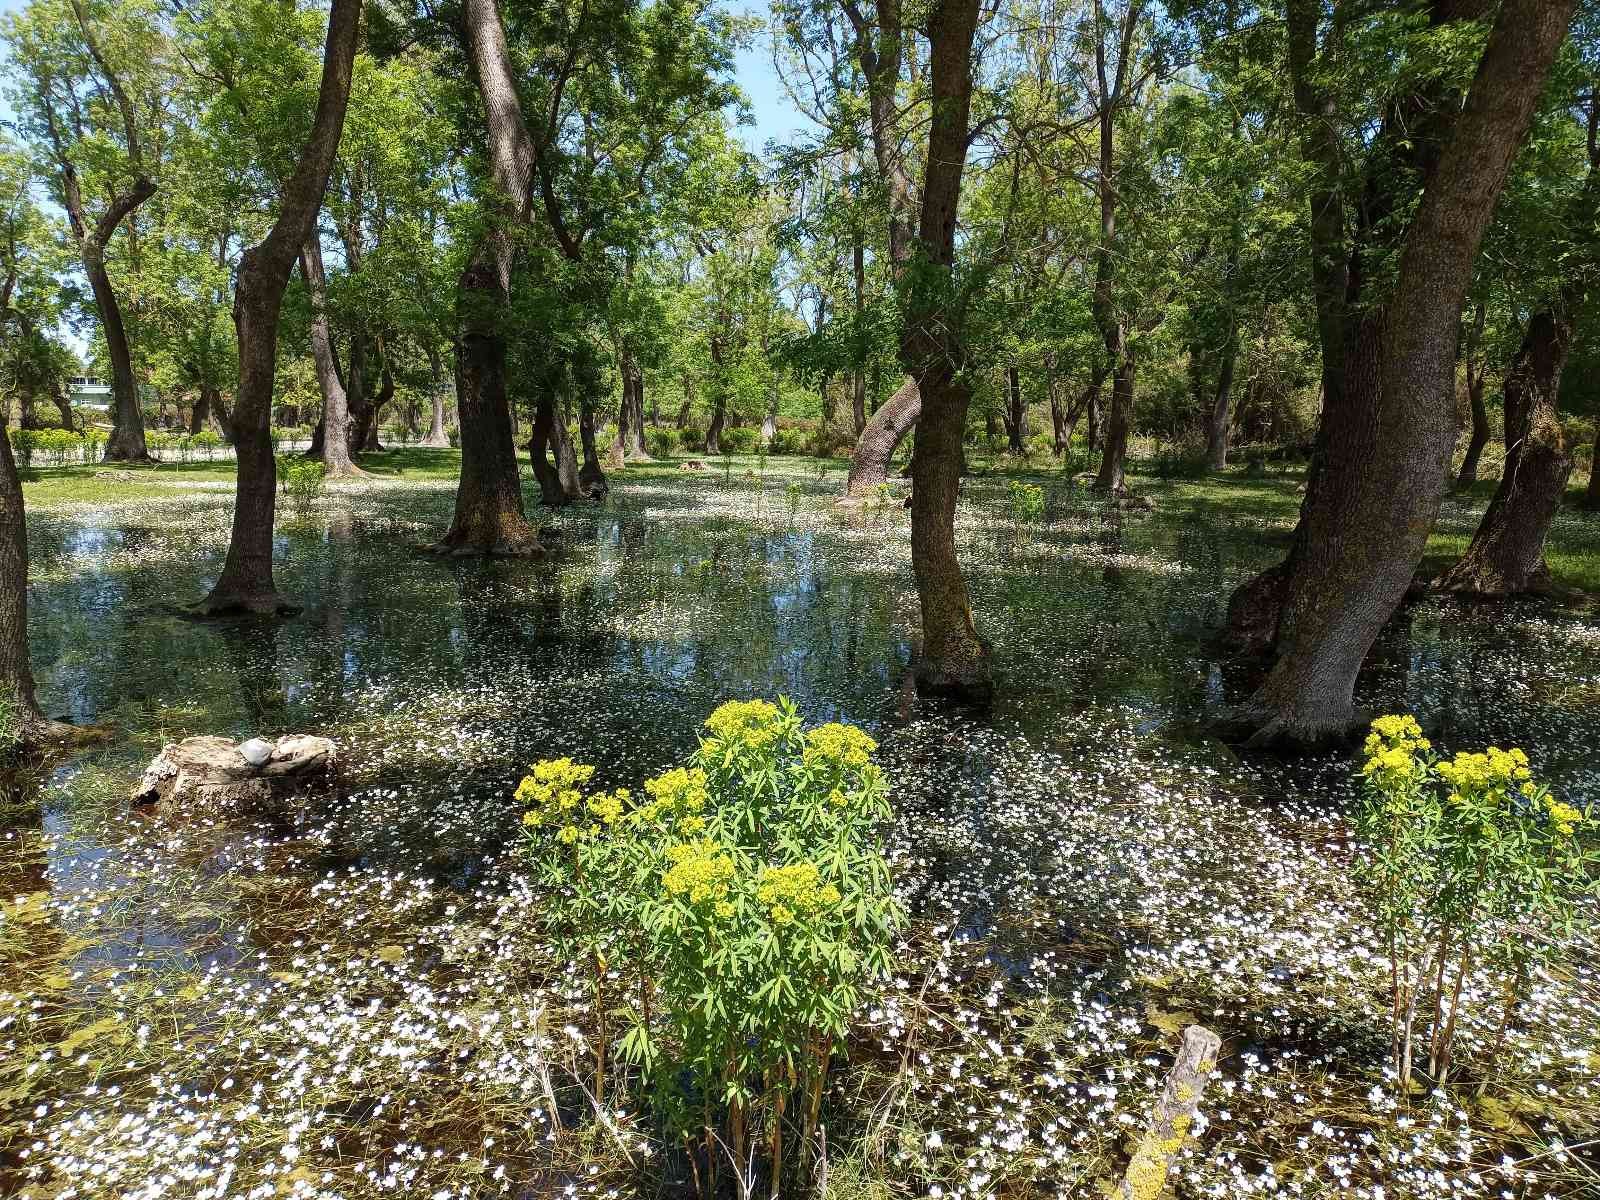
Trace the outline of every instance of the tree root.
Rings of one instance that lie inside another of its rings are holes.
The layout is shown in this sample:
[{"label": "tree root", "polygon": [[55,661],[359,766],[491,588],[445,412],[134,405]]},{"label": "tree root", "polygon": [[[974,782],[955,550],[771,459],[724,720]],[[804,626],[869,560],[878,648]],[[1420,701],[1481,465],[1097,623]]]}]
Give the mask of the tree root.
[{"label": "tree root", "polygon": [[210,596],[186,608],[178,609],[179,614],[191,620],[216,620],[243,617],[264,617],[287,618],[296,616],[303,612],[303,606],[294,605],[276,592],[251,594],[229,593],[220,594],[214,591]]}]

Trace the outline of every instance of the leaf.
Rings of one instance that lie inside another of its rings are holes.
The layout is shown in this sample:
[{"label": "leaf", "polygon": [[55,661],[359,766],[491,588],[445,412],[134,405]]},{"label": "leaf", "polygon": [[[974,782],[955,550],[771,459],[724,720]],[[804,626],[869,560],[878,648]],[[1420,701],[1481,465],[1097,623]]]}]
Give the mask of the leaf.
[{"label": "leaf", "polygon": [[389,944],[381,947],[375,952],[375,956],[382,961],[392,964],[397,964],[404,960],[405,952],[402,946],[394,944]]},{"label": "leaf", "polygon": [[86,1045],[101,1036],[121,1029],[121,1022],[115,1017],[106,1017],[87,1026],[82,1027],[73,1031],[59,1043],[57,1049],[64,1058],[72,1058]]}]

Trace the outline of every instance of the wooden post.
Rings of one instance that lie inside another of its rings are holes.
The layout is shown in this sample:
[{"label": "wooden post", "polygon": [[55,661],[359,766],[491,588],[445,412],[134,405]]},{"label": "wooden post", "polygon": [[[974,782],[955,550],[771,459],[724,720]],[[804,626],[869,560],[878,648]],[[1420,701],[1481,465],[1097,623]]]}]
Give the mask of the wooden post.
[{"label": "wooden post", "polygon": [[1222,1041],[1217,1034],[1199,1025],[1191,1025],[1184,1030],[1179,1051],[1152,1112],[1150,1123],[1135,1151],[1116,1195],[1119,1200],[1155,1200],[1164,1190],[1169,1170],[1187,1137],[1210,1073],[1215,1065]]}]

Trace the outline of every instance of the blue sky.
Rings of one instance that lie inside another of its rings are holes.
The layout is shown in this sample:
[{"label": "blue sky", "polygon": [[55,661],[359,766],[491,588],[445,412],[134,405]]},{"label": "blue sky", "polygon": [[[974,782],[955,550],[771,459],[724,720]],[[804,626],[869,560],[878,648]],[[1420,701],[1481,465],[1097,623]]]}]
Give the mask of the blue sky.
[{"label": "blue sky", "polygon": [[[736,79],[749,98],[754,125],[740,128],[741,138],[751,151],[759,151],[768,140],[784,140],[808,123],[788,99],[772,65],[772,43],[768,32],[764,27],[751,45],[739,52],[735,64]],[[765,18],[765,6],[746,4],[742,10],[749,15]]]}]

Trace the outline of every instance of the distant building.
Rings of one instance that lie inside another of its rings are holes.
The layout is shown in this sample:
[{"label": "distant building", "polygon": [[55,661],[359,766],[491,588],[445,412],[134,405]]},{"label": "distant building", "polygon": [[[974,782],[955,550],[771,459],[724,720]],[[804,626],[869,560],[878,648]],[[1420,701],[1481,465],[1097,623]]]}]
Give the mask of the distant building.
[{"label": "distant building", "polygon": [[70,402],[74,408],[100,412],[110,411],[112,386],[97,378],[89,376],[75,376],[69,381],[68,392]]}]

